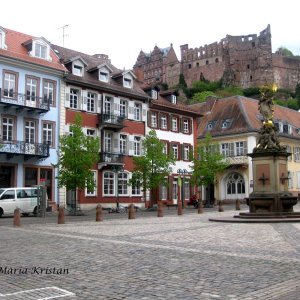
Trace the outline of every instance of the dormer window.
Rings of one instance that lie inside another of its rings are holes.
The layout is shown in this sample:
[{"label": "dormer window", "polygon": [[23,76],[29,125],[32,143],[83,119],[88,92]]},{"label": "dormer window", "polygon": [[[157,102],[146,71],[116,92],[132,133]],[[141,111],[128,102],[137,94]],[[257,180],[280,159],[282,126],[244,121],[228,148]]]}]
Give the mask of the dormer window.
[{"label": "dormer window", "polygon": [[123,82],[123,86],[127,88],[132,88],[132,79],[128,78],[124,78]]},{"label": "dormer window", "polygon": [[230,126],[232,122],[232,120],[230,119],[225,119],[227,120],[222,120],[221,127],[223,129],[228,129]]},{"label": "dormer window", "polygon": [[102,71],[100,71],[99,74],[99,80],[103,82],[108,82],[109,75],[108,72]]},{"label": "dormer window", "polygon": [[6,33],[4,29],[5,28],[0,27],[0,49],[7,49],[7,47],[5,43]]},{"label": "dormer window", "polygon": [[39,58],[46,59],[47,59],[47,46],[37,43],[35,43],[35,52],[34,56]]},{"label": "dormer window", "polygon": [[176,104],[177,103],[177,99],[176,95],[171,95],[171,102],[172,104]]},{"label": "dormer window", "polygon": [[73,68],[72,73],[73,75],[80,76],[82,77],[83,73],[83,66],[77,65],[78,64],[73,64]]},{"label": "dormer window", "polygon": [[156,90],[152,90],[151,92],[151,96],[153,100],[157,100],[158,96],[158,94]]}]

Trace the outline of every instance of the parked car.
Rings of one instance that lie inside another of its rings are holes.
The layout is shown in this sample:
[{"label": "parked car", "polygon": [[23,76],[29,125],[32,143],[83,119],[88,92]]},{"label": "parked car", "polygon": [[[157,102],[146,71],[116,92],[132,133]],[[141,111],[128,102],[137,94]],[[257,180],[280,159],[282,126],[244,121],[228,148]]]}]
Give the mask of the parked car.
[{"label": "parked car", "polygon": [[0,188],[0,217],[4,215],[4,216],[13,214],[15,209],[19,207],[21,215],[37,214],[38,200],[38,188],[16,187],[18,188]]}]

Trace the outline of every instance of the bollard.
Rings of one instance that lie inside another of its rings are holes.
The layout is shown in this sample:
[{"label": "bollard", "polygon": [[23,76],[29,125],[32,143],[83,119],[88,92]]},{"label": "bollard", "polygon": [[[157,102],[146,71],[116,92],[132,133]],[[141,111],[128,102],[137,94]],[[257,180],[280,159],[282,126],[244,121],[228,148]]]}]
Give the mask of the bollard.
[{"label": "bollard", "polygon": [[218,211],[220,212],[224,212],[224,208],[223,207],[222,202],[220,199],[219,204]]},{"label": "bollard", "polygon": [[135,212],[134,205],[132,204],[129,205],[128,215],[128,219],[135,219]]},{"label": "bollard", "polygon": [[178,215],[183,215],[182,203],[179,199],[177,206],[178,210]]},{"label": "bollard", "polygon": [[21,226],[20,209],[18,208],[17,208],[14,210],[14,214],[13,225],[19,227]]},{"label": "bollard", "polygon": [[65,224],[64,207],[59,207],[58,216],[58,222],[56,223],[61,224]]},{"label": "bollard", "polygon": [[102,207],[99,203],[96,208],[96,222],[100,222],[103,221],[103,214]]},{"label": "bollard", "polygon": [[236,199],[236,210],[240,210],[240,200],[238,199]]},{"label": "bollard", "polygon": [[158,201],[158,204],[157,217],[163,217],[163,206],[161,201]]},{"label": "bollard", "polygon": [[202,214],[203,212],[203,204],[202,200],[199,200],[198,203],[198,214]]}]

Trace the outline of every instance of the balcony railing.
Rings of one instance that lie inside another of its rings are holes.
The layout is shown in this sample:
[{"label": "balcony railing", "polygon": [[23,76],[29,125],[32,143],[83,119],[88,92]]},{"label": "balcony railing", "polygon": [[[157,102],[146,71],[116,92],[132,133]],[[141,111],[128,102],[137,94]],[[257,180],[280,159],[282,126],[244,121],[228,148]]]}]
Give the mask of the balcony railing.
[{"label": "balcony railing", "polygon": [[100,162],[111,163],[123,163],[123,156],[125,155],[118,153],[107,153],[104,152],[100,153]]},{"label": "balcony railing", "polygon": [[236,156],[232,157],[227,157],[226,156],[225,161],[231,165],[248,165],[248,157],[246,156]]},{"label": "balcony railing", "polygon": [[119,116],[111,114],[104,114],[100,115],[100,125],[108,127],[117,128],[123,128],[124,126],[124,117]]},{"label": "balcony railing", "polygon": [[45,158],[49,157],[49,144],[39,143],[29,143],[22,141],[8,141],[0,140],[0,154],[6,153],[9,157],[11,157],[15,155],[23,155],[27,157],[32,157]]},{"label": "balcony railing", "polygon": [[36,111],[39,113],[47,112],[50,108],[49,99],[43,97],[29,96],[25,94],[12,92],[6,90],[0,89],[0,104],[7,107],[9,106],[13,106],[16,108],[21,109],[21,108],[32,111]]}]

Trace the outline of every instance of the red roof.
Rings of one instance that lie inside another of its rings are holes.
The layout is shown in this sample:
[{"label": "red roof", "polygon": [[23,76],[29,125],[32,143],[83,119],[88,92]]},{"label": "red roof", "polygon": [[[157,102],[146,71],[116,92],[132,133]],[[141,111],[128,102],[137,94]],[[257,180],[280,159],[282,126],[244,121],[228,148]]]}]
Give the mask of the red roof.
[{"label": "red roof", "polygon": [[27,49],[23,44],[29,40],[35,39],[35,37],[25,34],[8,29],[5,28],[6,34],[5,44],[7,45],[7,49],[0,49],[0,56],[3,56],[23,61],[42,66],[54,69],[61,71],[67,71],[67,69],[60,63],[59,59],[52,49],[50,49],[50,55],[53,61],[49,61],[42,59],[30,56]]}]

